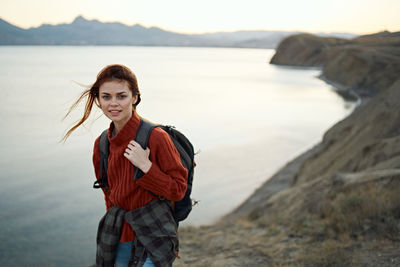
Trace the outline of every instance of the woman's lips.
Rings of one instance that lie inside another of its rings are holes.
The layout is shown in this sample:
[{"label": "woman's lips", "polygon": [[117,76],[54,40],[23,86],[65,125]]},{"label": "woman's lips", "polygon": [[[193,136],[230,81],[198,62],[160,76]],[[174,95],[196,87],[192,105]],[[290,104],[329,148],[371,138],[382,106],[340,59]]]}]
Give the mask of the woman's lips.
[{"label": "woman's lips", "polygon": [[119,115],[121,111],[119,111],[115,110],[117,111],[109,111],[112,117],[113,116],[118,116]]}]

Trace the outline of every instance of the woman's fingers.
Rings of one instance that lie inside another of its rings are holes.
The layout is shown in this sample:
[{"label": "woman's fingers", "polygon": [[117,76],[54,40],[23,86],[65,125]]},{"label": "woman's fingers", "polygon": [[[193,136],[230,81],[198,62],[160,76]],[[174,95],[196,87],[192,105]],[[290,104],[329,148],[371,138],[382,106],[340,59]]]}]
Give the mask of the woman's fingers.
[{"label": "woman's fingers", "polygon": [[147,172],[148,170],[151,166],[151,162],[149,159],[150,150],[149,148],[143,149],[140,144],[133,140],[128,143],[128,144],[125,150],[124,155],[131,163],[141,169],[143,170],[141,171]]},{"label": "woman's fingers", "polygon": [[126,149],[125,148],[125,152],[129,154],[136,154],[140,155],[147,156],[150,154],[150,150],[148,147],[145,149],[142,148],[141,145],[133,140],[129,142]]},{"label": "woman's fingers", "polygon": [[141,145],[134,140],[132,140],[128,143],[134,146],[139,146]]}]

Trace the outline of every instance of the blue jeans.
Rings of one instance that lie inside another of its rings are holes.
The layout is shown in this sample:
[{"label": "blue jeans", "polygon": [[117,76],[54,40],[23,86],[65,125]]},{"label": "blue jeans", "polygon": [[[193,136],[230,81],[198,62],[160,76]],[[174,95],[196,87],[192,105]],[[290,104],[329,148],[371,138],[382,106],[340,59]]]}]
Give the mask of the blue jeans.
[{"label": "blue jeans", "polygon": [[[128,265],[129,260],[131,252],[133,241],[128,241],[130,242],[119,242],[117,249],[115,264],[116,267],[127,267]],[[144,267],[155,267],[155,266],[152,262],[148,256],[143,266]]]}]

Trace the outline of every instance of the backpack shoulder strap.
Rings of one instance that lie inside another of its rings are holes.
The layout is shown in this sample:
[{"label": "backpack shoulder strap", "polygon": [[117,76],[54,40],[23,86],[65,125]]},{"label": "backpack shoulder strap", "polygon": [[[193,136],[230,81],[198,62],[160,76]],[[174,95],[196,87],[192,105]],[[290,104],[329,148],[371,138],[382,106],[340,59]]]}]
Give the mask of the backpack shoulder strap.
[{"label": "backpack shoulder strap", "polygon": [[100,162],[100,179],[96,180],[94,183],[93,188],[100,188],[105,187],[106,192],[108,188],[108,177],[107,173],[108,165],[109,145],[108,134],[108,129],[105,129],[100,136],[99,142]]},{"label": "backpack shoulder strap", "polygon": [[[146,149],[148,145],[148,141],[151,133],[154,128],[158,126],[156,125],[151,123],[142,119],[141,118],[140,124],[138,130],[136,134],[135,141],[139,143],[142,147],[144,149]],[[133,179],[135,180],[143,176],[144,174],[140,169],[136,167]]]}]

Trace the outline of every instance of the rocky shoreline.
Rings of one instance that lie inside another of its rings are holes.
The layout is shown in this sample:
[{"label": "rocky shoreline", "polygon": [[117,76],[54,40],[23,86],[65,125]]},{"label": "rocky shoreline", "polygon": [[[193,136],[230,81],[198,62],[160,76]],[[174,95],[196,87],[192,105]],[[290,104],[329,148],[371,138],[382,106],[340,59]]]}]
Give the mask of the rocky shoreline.
[{"label": "rocky shoreline", "polygon": [[202,227],[188,227],[180,229],[181,245],[181,259],[176,261],[175,266],[381,266],[398,266],[400,262],[398,250],[400,243],[400,100],[400,33],[383,32],[349,40],[334,38],[323,38],[305,34],[290,36],[280,43],[271,63],[280,65],[322,67],[322,78],[338,86],[338,91],[348,96],[359,96],[363,101],[349,116],[333,126],[324,134],[322,142],[290,162],[269,179],[239,207],[216,224]]}]

